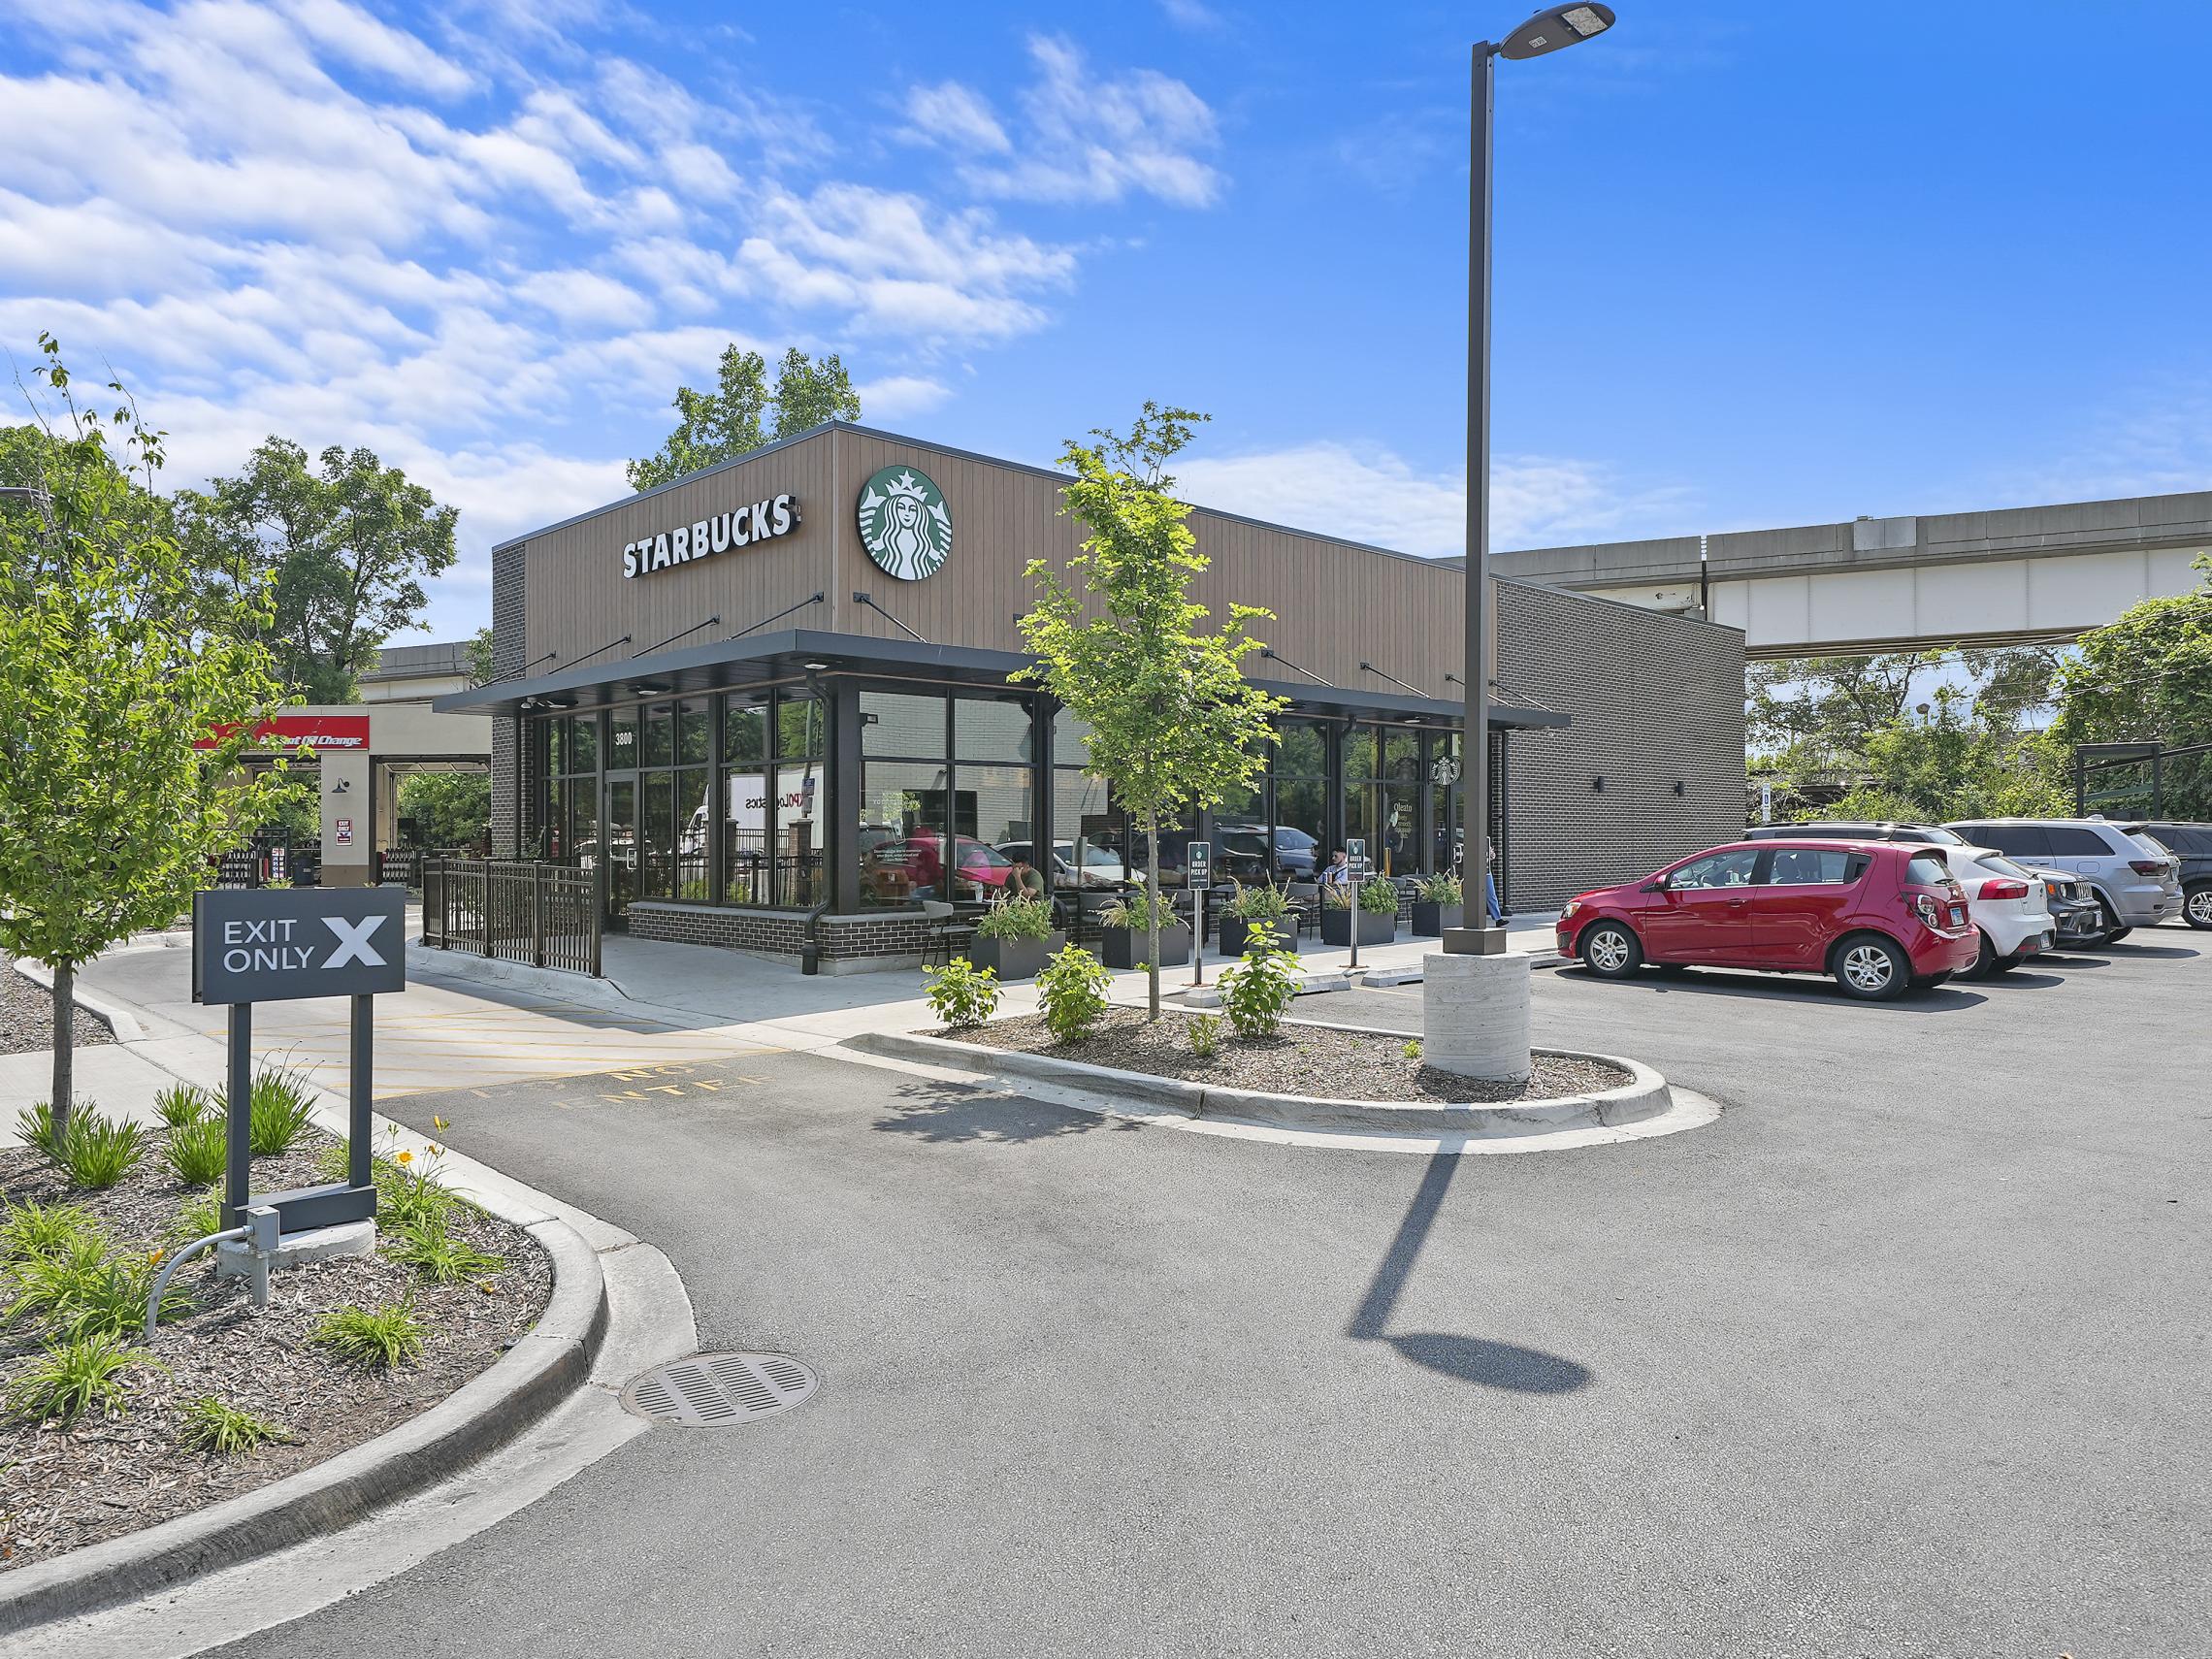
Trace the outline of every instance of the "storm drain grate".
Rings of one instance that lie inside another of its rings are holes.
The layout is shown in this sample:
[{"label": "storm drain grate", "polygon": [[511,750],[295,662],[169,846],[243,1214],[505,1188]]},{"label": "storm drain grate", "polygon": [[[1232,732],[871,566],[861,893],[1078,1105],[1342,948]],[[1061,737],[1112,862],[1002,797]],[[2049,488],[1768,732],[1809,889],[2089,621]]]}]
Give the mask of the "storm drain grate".
[{"label": "storm drain grate", "polygon": [[627,1409],[654,1422],[699,1428],[734,1426],[786,1411],[803,1402],[817,1387],[817,1379],[807,1366],[787,1354],[723,1351],[697,1355],[652,1368],[632,1381],[621,1396]]}]

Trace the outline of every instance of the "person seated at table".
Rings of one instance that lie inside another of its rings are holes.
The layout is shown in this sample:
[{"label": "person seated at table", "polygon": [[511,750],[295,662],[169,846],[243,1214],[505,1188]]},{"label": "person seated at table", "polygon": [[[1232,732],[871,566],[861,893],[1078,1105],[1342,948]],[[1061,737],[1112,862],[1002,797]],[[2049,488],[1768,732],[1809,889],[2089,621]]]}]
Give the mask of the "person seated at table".
[{"label": "person seated at table", "polygon": [[1321,885],[1343,887],[1352,885],[1352,876],[1346,850],[1340,847],[1331,852],[1328,863],[1321,872],[1319,878]]},{"label": "person seated at table", "polygon": [[1027,862],[1020,854],[1011,855],[1011,868],[1006,885],[1008,893],[1028,899],[1043,899],[1046,895],[1046,882],[1041,871]]}]

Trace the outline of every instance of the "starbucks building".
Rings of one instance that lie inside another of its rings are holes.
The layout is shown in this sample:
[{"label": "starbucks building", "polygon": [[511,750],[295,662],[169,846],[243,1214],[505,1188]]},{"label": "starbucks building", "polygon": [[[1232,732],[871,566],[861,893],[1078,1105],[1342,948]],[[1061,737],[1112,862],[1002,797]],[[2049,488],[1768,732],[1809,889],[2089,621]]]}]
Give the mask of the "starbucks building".
[{"label": "starbucks building", "polygon": [[[635,934],[802,959],[832,972],[914,962],[924,946],[929,901],[987,902],[1022,856],[1071,900],[1112,890],[1140,861],[1108,785],[1087,774],[1081,721],[1010,674],[1029,664],[1017,622],[1032,602],[1027,562],[1065,563],[1082,533],[1061,511],[1061,474],[835,422],[504,544],[493,552],[496,680],[435,705],[493,719],[494,852],[601,870],[609,923]],[[1401,877],[1453,868],[1462,840],[1462,569],[1198,506],[1187,521],[1211,563],[1195,594],[1219,615],[1234,602],[1273,611],[1246,671],[1286,701],[1264,778],[1163,838],[1163,862],[1178,873],[1192,839],[1210,841],[1218,872],[1245,881],[1307,879],[1347,837],[1364,837],[1377,866]],[[1484,746],[1506,905],[1528,912],[1735,834],[1742,828],[1742,635],[1734,630],[1552,589],[1497,580],[1492,720]]]}]

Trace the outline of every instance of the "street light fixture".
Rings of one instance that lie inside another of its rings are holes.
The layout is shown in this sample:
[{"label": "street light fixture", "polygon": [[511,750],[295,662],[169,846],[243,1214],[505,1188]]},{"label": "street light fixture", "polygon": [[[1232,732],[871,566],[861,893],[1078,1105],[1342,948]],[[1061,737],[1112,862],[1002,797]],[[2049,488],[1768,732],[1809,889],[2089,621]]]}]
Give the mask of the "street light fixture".
[{"label": "street light fixture", "polygon": [[[1491,166],[1496,58],[1522,59],[1549,54],[1608,31],[1616,20],[1612,9],[1601,3],[1577,3],[1551,6],[1530,16],[1500,43],[1480,42],[1474,46],[1471,105],[1468,428],[1466,548],[1466,659],[1464,731],[1468,860],[1462,868],[1478,893],[1487,871],[1489,812],[1487,586],[1486,571],[1489,533],[1489,358],[1491,316]],[[1445,930],[1442,947],[1447,954],[1495,956],[1506,951],[1506,930],[1491,924],[1479,897],[1473,910],[1482,925]]]}]

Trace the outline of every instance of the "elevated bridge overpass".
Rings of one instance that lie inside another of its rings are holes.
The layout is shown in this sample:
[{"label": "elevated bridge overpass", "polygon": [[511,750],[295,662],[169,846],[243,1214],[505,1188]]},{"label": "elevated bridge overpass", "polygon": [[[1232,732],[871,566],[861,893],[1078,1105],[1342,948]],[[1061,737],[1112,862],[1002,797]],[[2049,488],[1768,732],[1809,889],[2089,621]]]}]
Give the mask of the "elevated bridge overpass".
[{"label": "elevated bridge overpass", "polygon": [[1839,655],[1956,644],[1990,645],[2064,641],[2106,623],[2142,599],[2185,594],[2203,579],[2191,561],[2212,549],[2212,491],[1978,512],[1876,518],[1793,528],[1519,551],[1493,556],[1494,573],[1669,611],[1705,611],[1710,620],[1743,630],[1749,658]]}]

